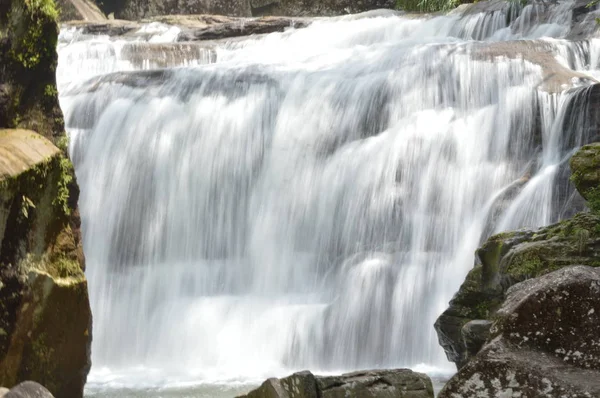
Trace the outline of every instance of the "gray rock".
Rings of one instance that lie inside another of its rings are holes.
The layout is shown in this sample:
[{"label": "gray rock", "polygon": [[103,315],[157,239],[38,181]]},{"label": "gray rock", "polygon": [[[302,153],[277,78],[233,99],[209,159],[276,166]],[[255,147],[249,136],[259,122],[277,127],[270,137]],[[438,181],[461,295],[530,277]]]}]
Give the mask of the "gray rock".
[{"label": "gray rock", "polygon": [[492,326],[492,322],[488,320],[474,320],[466,323],[462,328],[461,332],[468,357],[471,357],[477,354],[488,339],[490,335],[490,330]]},{"label": "gray rock", "polygon": [[6,393],[5,398],[55,398],[45,387],[38,383],[31,381],[26,381],[21,383],[14,387]]},{"label": "gray rock", "polygon": [[432,383],[428,376],[406,369],[364,371],[351,373],[338,376],[315,376],[307,371],[297,373],[282,379],[268,379],[259,388],[240,398],[434,398]]},{"label": "gray rock", "polygon": [[517,284],[508,290],[506,300],[498,311],[491,331],[493,339],[449,381],[440,393],[439,398],[464,398],[481,396],[498,397],[600,397],[600,337],[597,328],[600,323],[600,269],[582,266],[564,268],[546,275]]}]

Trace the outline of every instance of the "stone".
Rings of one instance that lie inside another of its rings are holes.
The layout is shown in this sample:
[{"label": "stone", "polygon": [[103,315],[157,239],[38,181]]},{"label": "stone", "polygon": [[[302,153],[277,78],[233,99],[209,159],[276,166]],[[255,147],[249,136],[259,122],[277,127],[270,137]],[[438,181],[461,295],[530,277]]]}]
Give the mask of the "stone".
[{"label": "stone", "polygon": [[26,130],[22,130],[0,129],[0,179],[14,177],[37,164],[56,156],[61,151],[47,139],[32,131]]},{"label": "stone", "polygon": [[252,391],[244,397],[251,398],[318,398],[317,387],[317,383],[314,375],[306,370],[281,379],[272,378],[265,381],[259,388]]},{"label": "stone", "polygon": [[496,319],[491,330],[491,339],[444,387],[438,398],[456,398],[480,396],[499,397],[600,397],[600,337],[597,330],[600,319],[600,269],[584,266],[573,266],[564,268],[545,275],[516,284],[508,290],[506,300],[496,314]]},{"label": "stone", "polygon": [[[67,157],[63,116],[58,104],[55,69],[57,61],[58,13],[52,0],[9,0],[0,3],[0,288],[0,385],[13,386],[30,379],[43,385],[57,397],[80,398],[90,368],[91,318],[77,204],[79,192],[71,162]],[[47,396],[27,383],[10,392],[6,396]]]},{"label": "stone", "polygon": [[570,219],[536,230],[523,230],[503,233],[490,237],[476,253],[476,265],[468,274],[465,281],[451,301],[448,309],[439,316],[434,325],[440,342],[449,360],[456,363],[458,368],[464,366],[471,355],[467,349],[462,332],[464,326],[469,322],[475,320],[493,320],[505,298],[505,294],[510,287],[522,281],[540,276],[567,266],[582,264],[595,267],[600,266],[600,216],[592,213],[579,213]]},{"label": "stone", "polygon": [[600,143],[594,143],[584,146],[571,157],[570,164],[572,175],[571,179],[574,184],[581,195],[586,199],[591,210],[600,213]]},{"label": "stone", "polygon": [[360,371],[337,376],[315,376],[307,371],[297,373],[282,379],[268,379],[257,389],[240,398],[425,398],[434,397],[432,382],[426,375],[414,372],[408,369],[393,369],[389,370]]},{"label": "stone", "polygon": [[462,328],[461,332],[467,355],[467,359],[477,354],[488,339],[490,335],[490,330],[492,326],[492,322],[487,320],[475,320],[467,322]]},{"label": "stone", "polygon": [[31,381],[25,381],[12,388],[10,391],[8,391],[4,397],[9,398],[55,398],[45,387],[38,383]]}]

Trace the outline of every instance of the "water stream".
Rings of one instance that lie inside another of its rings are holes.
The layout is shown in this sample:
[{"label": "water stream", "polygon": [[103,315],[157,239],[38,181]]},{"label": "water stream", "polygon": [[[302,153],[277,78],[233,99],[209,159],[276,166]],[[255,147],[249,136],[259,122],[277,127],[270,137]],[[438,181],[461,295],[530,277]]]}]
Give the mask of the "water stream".
[{"label": "water stream", "polygon": [[[420,18],[381,11],[348,17],[316,20],[307,28],[238,40],[181,44],[175,43],[179,28],[154,23],[146,26],[139,37],[84,36],[79,28],[63,27],[59,45],[59,89],[79,185],[84,244],[94,320],[92,370],[88,386],[88,396],[226,397],[234,395],[263,379],[307,368],[318,374],[370,368],[409,367],[443,378],[455,370],[438,344],[433,324],[473,265],[475,248],[494,231],[546,225],[575,212],[578,200],[564,177],[570,150],[590,140],[585,120],[569,104],[583,96],[590,81],[574,72],[597,75],[598,40],[570,40],[573,2],[555,5],[506,6],[494,11]],[[560,90],[544,88],[550,73],[544,62],[535,63],[541,47],[567,76]],[[532,56],[520,55],[526,43]]]}]

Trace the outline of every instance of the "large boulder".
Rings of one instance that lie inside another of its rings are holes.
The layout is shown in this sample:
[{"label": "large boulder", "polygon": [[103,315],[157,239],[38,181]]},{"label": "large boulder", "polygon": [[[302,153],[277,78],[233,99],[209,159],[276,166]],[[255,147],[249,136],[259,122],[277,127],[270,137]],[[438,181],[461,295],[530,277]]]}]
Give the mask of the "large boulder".
[{"label": "large boulder", "polygon": [[597,328],[600,323],[600,269],[584,266],[575,266],[561,269],[552,273],[514,285],[508,290],[506,300],[496,314],[496,319],[491,330],[491,340],[448,382],[440,393],[438,398],[458,398],[482,396],[497,397],[600,397],[600,338]]},{"label": "large boulder", "polygon": [[485,340],[485,328],[481,327],[475,333],[483,334],[483,337],[475,338],[468,336],[471,329],[464,327],[473,320],[493,320],[498,309],[503,303],[508,288],[516,283],[543,275],[566,266],[581,264],[592,266],[600,266],[600,216],[592,213],[579,213],[572,218],[537,230],[524,230],[504,233],[493,236],[476,252],[477,264],[468,274],[464,283],[451,301],[448,309],[436,320],[435,327],[441,344],[449,360],[456,363],[459,368],[465,365],[471,356],[477,352],[477,340],[481,345]]},{"label": "large boulder", "polygon": [[258,388],[239,398],[425,398],[434,397],[432,382],[427,376],[407,369],[394,369],[390,370],[365,371],[350,373],[339,376],[315,376],[307,371],[297,373],[282,379],[268,379]]}]

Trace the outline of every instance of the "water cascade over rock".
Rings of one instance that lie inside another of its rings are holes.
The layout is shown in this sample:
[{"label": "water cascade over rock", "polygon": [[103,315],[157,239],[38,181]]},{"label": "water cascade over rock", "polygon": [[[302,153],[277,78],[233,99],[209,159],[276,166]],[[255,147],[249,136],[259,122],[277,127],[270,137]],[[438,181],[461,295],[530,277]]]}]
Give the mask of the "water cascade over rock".
[{"label": "water cascade over rock", "polygon": [[135,374],[158,385],[192,380],[215,382],[281,376],[300,369],[328,372],[373,368],[411,367],[438,372],[453,372],[432,326],[472,267],[474,250],[494,231],[546,225],[573,214],[584,202],[568,183],[568,160],[574,149],[597,138],[599,115],[589,116],[588,104],[598,67],[600,42],[589,37],[595,14],[577,13],[575,3],[520,5],[496,2],[464,7],[446,16],[408,16],[393,12],[376,12],[340,18],[310,20],[306,28],[230,40],[193,41],[187,26],[180,28],[155,22],[117,36],[85,33],[85,27],[63,27],[60,45],[59,88],[81,194],[80,204],[94,318],[93,379],[100,374],[123,375],[131,383]]}]

